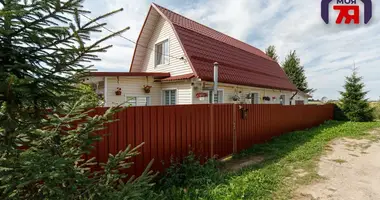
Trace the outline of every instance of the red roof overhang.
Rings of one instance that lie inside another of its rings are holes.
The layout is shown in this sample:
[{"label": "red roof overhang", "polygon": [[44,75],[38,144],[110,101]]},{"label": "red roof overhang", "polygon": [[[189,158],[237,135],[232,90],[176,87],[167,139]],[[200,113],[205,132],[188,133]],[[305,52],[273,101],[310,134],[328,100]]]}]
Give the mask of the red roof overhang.
[{"label": "red roof overhang", "polygon": [[176,76],[172,76],[167,78],[161,79],[161,81],[172,81],[185,80],[190,79],[196,76],[192,73],[183,75]]},{"label": "red roof overhang", "polygon": [[165,78],[170,77],[170,73],[152,72],[89,72],[90,76],[93,76],[97,77],[102,76],[100,77],[109,76],[107,77],[116,76],[121,76],[138,77],[145,77],[149,76],[157,78]]}]

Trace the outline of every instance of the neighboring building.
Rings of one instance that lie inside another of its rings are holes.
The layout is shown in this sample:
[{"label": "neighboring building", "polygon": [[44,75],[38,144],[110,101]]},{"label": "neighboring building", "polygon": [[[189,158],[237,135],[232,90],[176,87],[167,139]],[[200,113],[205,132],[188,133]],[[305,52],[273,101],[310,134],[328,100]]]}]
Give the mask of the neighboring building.
[{"label": "neighboring building", "polygon": [[292,101],[292,105],[305,105],[309,104],[308,99],[312,97],[312,96],[304,92],[300,91],[299,90],[295,96],[294,96]]},{"label": "neighboring building", "polygon": [[[297,101],[308,99],[298,93],[290,104],[291,98],[297,90],[280,66],[263,52],[258,49],[182,16],[155,4],[152,4],[139,36],[129,72],[91,72],[91,76],[85,81],[96,86],[97,92],[104,95],[105,106],[117,105],[127,101],[133,106],[156,105],[192,104],[204,104],[211,103],[213,98],[215,103],[232,103],[236,102],[258,104],[274,104],[295,105]],[[210,90],[213,86],[213,62],[219,62],[219,76],[218,93],[213,96]],[[152,86],[149,93],[144,92],[143,86]],[[121,96],[114,93],[121,87]]]}]

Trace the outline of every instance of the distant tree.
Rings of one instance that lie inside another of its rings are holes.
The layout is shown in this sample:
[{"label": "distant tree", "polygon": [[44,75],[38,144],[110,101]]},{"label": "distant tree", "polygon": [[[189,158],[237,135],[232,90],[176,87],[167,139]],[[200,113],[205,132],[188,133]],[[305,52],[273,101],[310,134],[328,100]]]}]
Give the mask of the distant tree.
[{"label": "distant tree", "polygon": [[296,51],[291,51],[287,56],[283,64],[282,65],[284,70],[288,77],[296,86],[299,90],[306,93],[310,93],[315,91],[315,90],[308,87],[308,83],[307,82],[305,73],[304,68],[305,67],[301,66],[300,59],[296,54]]},{"label": "distant tree", "polygon": [[346,116],[350,121],[360,122],[373,121],[374,118],[373,113],[373,108],[371,108],[368,101],[365,97],[368,92],[364,91],[365,84],[362,81],[362,77],[359,77],[356,69],[354,69],[351,76],[346,77],[346,81],[344,87],[345,91],[341,92],[340,106],[342,110]]},{"label": "distant tree", "polygon": [[266,50],[266,54],[270,57],[275,61],[278,62],[279,57],[278,56],[276,52],[276,49],[274,45],[270,45]]},{"label": "distant tree", "polygon": [[85,98],[87,103],[89,103],[89,106],[93,107],[102,106],[103,106],[104,102],[103,101],[90,85],[82,84],[80,84],[77,86],[79,90],[78,92],[78,96],[72,100],[74,100],[74,102],[80,100],[77,98]]},{"label": "distant tree", "polygon": [[327,97],[324,97],[320,100],[324,103],[327,103],[329,101]]}]

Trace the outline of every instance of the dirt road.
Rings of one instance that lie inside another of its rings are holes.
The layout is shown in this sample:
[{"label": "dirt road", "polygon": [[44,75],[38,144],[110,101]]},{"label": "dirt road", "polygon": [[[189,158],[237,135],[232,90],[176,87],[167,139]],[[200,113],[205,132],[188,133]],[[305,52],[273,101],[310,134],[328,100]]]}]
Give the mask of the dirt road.
[{"label": "dirt road", "polygon": [[375,200],[380,199],[380,142],[376,142],[367,140],[355,140],[345,138],[333,142],[329,147],[329,152],[324,156],[321,159],[318,166],[318,174],[323,178],[312,185],[301,187],[297,192],[297,197],[294,199],[305,200]]}]

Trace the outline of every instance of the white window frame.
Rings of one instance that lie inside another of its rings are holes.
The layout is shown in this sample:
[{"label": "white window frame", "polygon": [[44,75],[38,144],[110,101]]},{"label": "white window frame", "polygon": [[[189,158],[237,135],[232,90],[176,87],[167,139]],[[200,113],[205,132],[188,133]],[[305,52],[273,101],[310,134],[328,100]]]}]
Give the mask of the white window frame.
[{"label": "white window frame", "polygon": [[[168,38],[164,38],[160,40],[155,43],[154,50],[155,50],[154,53],[154,67],[156,68],[162,66],[169,65],[170,63],[170,39]],[[168,45],[168,53],[167,57],[168,63],[161,64],[157,64],[157,51],[158,53],[157,45],[159,45],[167,41]]]},{"label": "white window frame", "polygon": [[178,89],[176,88],[164,88],[166,89],[162,89],[161,94],[161,105],[166,105],[165,102],[165,91],[176,91],[176,97],[175,95],[176,103],[174,104],[169,104],[172,105],[179,105],[179,100],[178,102],[179,98]]},{"label": "white window frame", "polygon": [[[222,102],[217,102],[217,104],[223,104],[224,102],[225,96],[224,98],[225,92],[224,94],[224,89],[219,89],[216,91],[221,92],[222,92]],[[209,95],[208,99],[208,103],[210,104],[214,103],[210,101],[210,96],[212,100],[213,98],[213,97],[211,93],[214,91],[208,91],[208,95]]]},{"label": "white window frame", "polygon": [[138,104],[138,98],[149,98],[149,100],[145,103],[148,104],[144,106],[151,106],[151,101],[152,99],[150,95],[126,95],[128,94],[124,95],[125,100],[125,104],[129,105],[127,104],[129,104],[128,99],[129,98],[136,98],[136,106],[140,106]]},{"label": "white window frame", "polygon": [[260,93],[256,91],[251,91],[250,95],[251,94],[257,94],[258,96],[258,100],[257,104],[252,103],[252,100],[254,99],[250,99],[251,103],[250,101],[250,104],[255,105],[261,104],[261,102],[262,101],[259,99],[263,97],[260,97]]},{"label": "white window frame", "polygon": [[[283,93],[281,93],[279,97],[279,103],[280,105],[287,105],[287,95]],[[285,103],[281,104],[281,100],[280,102],[281,99],[281,96],[284,96],[285,97],[284,102]]]}]

